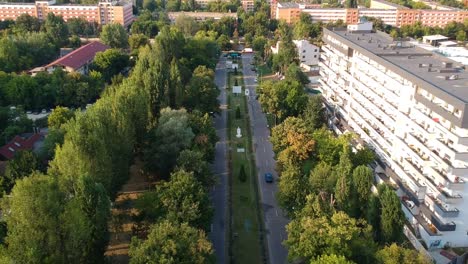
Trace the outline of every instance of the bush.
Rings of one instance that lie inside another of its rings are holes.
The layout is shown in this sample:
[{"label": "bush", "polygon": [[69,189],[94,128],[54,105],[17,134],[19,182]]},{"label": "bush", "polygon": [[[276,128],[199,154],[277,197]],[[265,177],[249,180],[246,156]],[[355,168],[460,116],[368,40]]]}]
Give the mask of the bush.
[{"label": "bush", "polygon": [[234,82],[234,86],[238,86],[238,82],[237,77]]},{"label": "bush", "polygon": [[238,74],[238,70],[236,66],[234,69],[234,75],[237,75]]},{"label": "bush", "polygon": [[236,119],[240,119],[241,117],[241,113],[240,108],[241,107],[237,106],[235,115]]},{"label": "bush", "polygon": [[247,176],[245,170],[244,165],[242,165],[239,172],[239,176],[238,176],[240,181],[243,182],[245,182],[247,178]]}]

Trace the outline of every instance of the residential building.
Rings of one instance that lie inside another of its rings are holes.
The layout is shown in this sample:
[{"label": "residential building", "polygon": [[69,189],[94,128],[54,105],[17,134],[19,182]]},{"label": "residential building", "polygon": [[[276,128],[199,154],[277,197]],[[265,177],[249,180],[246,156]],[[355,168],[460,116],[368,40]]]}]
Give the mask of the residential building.
[{"label": "residential building", "polygon": [[37,133],[27,133],[25,134],[16,136],[4,146],[0,147],[0,162],[1,160],[5,161],[13,159],[15,155],[18,151],[25,150],[37,150],[39,147],[37,143],[44,139],[44,135]]},{"label": "residential building", "polygon": [[361,28],[323,29],[323,39],[325,43],[320,61],[321,87],[330,119],[330,125],[336,131],[351,130],[359,136],[359,141],[374,150],[379,160],[375,165],[376,179],[386,181],[394,187],[401,200],[403,210],[414,230],[416,236],[424,241],[429,248],[440,248],[446,245],[457,247],[468,247],[468,201],[464,201],[468,194],[468,189],[465,185],[468,180],[468,72],[457,62],[403,41],[395,41],[386,33],[366,31]]},{"label": "residential building", "polygon": [[255,1],[253,0],[241,0],[242,8],[247,12],[252,12],[254,11]]},{"label": "residential building", "polygon": [[301,65],[311,66],[315,66],[318,65],[320,56],[320,49],[318,46],[311,44],[308,40],[302,39],[304,40],[292,40],[295,45],[297,49],[298,55],[299,60]]},{"label": "residential building", "polygon": [[96,53],[104,51],[110,48],[109,46],[105,45],[98,41],[94,41],[83,46],[71,52],[47,65],[42,67],[38,67],[30,71],[30,74],[33,76],[39,72],[45,72],[52,73],[55,69],[60,68],[67,72],[77,72],[83,74],[87,74],[89,69],[90,64],[93,62]]},{"label": "residential building", "polygon": [[37,1],[33,3],[0,3],[0,20],[3,21],[9,19],[14,20],[22,14],[28,14],[42,20],[46,18],[48,13],[52,13],[56,15],[62,16],[65,21],[71,18],[76,18],[81,17],[90,22],[96,22],[102,25],[113,23],[117,23],[127,27],[134,20],[132,4],[131,2],[102,1],[95,5],[75,5],[71,4],[57,5],[55,0],[49,1]]},{"label": "residential building", "polygon": [[186,16],[194,18],[196,20],[201,21],[209,19],[213,19],[218,20],[222,18],[223,17],[230,17],[238,19],[237,18],[237,13],[225,12],[226,13],[216,12],[168,12],[168,15],[169,19],[173,22],[180,16]]},{"label": "residential building", "polygon": [[432,35],[428,36],[423,36],[423,43],[432,45],[433,46],[438,46],[441,42],[446,41],[450,40],[449,39],[448,37],[441,35]]},{"label": "residential building", "polygon": [[396,5],[382,0],[372,0],[373,6],[379,8],[360,8],[356,9],[346,8],[318,8],[312,5],[293,3],[276,3],[276,11],[272,13],[276,19],[285,21],[288,23],[295,23],[299,18],[302,12],[310,14],[312,21],[327,23],[341,20],[348,24],[358,23],[359,18],[366,16],[367,17],[381,18],[385,24],[400,27],[404,25],[411,25],[419,21],[424,25],[434,27],[443,27],[447,24],[453,21],[463,23],[468,17],[468,10],[460,10],[456,9],[446,10],[431,10],[409,9],[405,7]]},{"label": "residential building", "polygon": [[[320,56],[320,48],[317,46],[312,44],[307,40],[304,39],[300,40],[293,40],[294,45],[295,44],[297,52],[297,56],[299,60],[301,65],[311,66],[315,66],[318,65]],[[281,47],[281,43],[279,40],[276,44],[276,46],[272,46],[271,49],[273,54],[277,54],[279,51]]]}]

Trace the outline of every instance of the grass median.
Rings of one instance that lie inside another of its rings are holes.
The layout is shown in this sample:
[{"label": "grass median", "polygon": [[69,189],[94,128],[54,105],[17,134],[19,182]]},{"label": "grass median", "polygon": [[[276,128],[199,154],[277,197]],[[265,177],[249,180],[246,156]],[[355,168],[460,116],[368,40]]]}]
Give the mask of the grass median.
[{"label": "grass median", "polygon": [[[228,118],[229,139],[231,178],[230,182],[231,184],[230,192],[231,202],[231,224],[230,241],[231,263],[262,263],[262,244],[260,238],[259,210],[257,198],[256,170],[252,148],[252,140],[249,121],[246,96],[243,94],[236,95],[232,94],[232,88],[237,78],[237,84],[245,88],[242,74],[239,69],[237,76],[232,73],[228,73],[228,101],[229,105]],[[241,130],[242,138],[236,138],[238,126]],[[244,169],[246,178],[244,180],[240,175],[242,166]]]}]

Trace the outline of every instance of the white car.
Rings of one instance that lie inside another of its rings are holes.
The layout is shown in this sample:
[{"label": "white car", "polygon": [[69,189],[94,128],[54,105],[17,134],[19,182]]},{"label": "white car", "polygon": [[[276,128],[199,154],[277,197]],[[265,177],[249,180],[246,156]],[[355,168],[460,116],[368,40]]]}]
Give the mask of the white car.
[{"label": "white car", "polygon": [[255,78],[254,81],[257,82],[257,78]]}]

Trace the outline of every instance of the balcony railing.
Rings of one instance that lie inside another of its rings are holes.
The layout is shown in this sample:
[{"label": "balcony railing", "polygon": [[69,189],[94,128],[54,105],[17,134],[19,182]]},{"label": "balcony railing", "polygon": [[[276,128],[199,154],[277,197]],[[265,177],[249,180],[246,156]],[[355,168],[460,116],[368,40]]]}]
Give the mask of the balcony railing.
[{"label": "balcony railing", "polygon": [[420,206],[420,212],[424,214],[438,230],[442,232],[451,231],[455,231],[456,229],[456,224],[452,221],[448,223],[445,223],[441,220],[424,204]]},{"label": "balcony railing", "polygon": [[440,200],[436,198],[431,195],[428,195],[434,203],[434,209],[437,213],[443,217],[450,217],[448,218],[454,217],[458,217],[459,213],[459,211],[457,208],[453,208],[451,207],[447,204],[443,204]]}]

